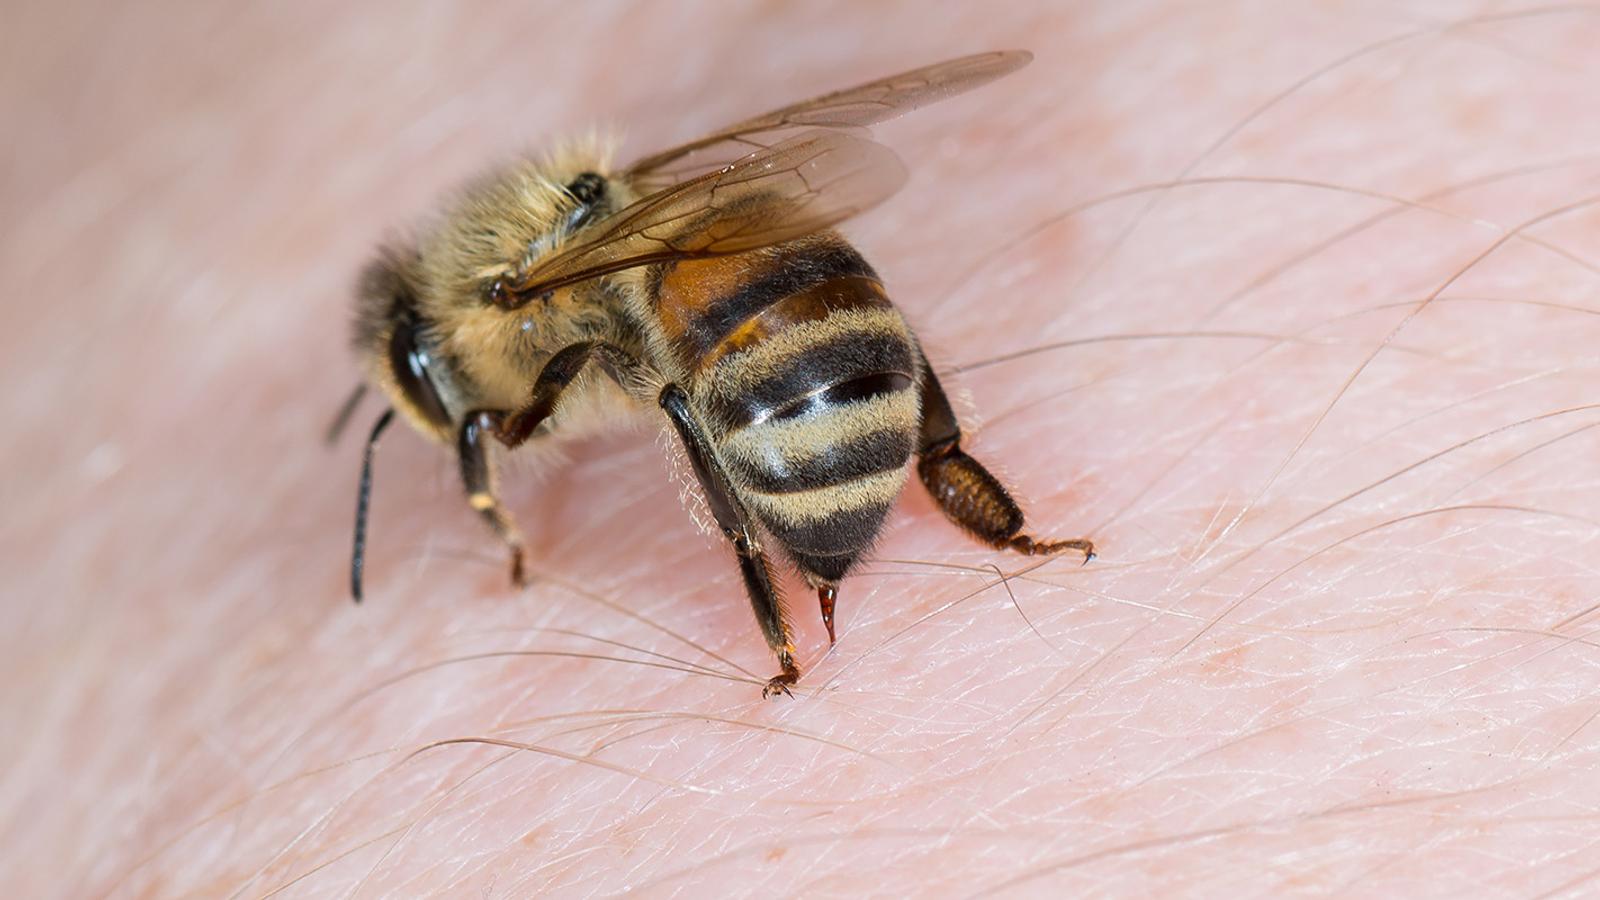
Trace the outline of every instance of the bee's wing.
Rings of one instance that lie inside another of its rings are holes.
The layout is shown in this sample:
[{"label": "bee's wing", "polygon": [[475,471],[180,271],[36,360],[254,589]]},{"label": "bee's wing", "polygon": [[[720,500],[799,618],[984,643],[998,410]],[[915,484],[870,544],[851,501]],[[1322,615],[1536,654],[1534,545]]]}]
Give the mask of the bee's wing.
[{"label": "bee's wing", "polygon": [[749,119],[677,147],[640,159],[629,168],[628,174],[649,184],[670,184],[773,145],[802,128],[860,129],[898,116],[925,105],[968,91],[1019,69],[1033,58],[1028,51],[1014,50],[976,54],[934,64],[817,97]]},{"label": "bee's wing", "polygon": [[774,147],[753,153],[732,165],[639,200],[594,226],[593,235],[534,262],[528,270],[508,274],[492,291],[497,304],[515,307],[542,293],[611,272],[658,262],[728,255],[790,240],[838,223],[883,201],[903,185],[906,172],[893,152],[880,144],[842,132],[818,130],[801,134]]}]

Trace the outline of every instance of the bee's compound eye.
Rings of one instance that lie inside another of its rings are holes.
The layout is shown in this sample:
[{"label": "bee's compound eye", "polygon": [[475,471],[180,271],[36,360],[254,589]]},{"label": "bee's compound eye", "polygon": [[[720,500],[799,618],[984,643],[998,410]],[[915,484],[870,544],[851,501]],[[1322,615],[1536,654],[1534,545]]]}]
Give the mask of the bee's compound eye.
[{"label": "bee's compound eye", "polygon": [[485,289],[485,296],[488,302],[496,306],[507,307],[511,305],[510,291],[505,287],[505,278],[497,278]]},{"label": "bee's compound eye", "polygon": [[396,380],[406,397],[425,418],[442,428],[447,428],[450,423],[449,415],[435,387],[429,368],[433,362],[427,350],[419,344],[417,323],[402,320],[395,329],[390,343],[390,364]]},{"label": "bee's compound eye", "polygon": [[591,206],[604,195],[606,184],[604,178],[596,173],[587,172],[579,174],[565,189],[583,206]]}]

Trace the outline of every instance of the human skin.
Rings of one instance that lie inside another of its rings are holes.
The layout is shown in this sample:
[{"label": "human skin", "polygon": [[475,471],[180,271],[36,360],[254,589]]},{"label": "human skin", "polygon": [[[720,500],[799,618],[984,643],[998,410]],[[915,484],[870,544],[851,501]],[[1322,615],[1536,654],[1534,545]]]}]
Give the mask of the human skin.
[{"label": "human skin", "polygon": [[[0,62],[12,160],[1,183],[0,289],[7,298],[4,487],[0,879],[10,896],[783,895],[1538,896],[1593,891],[1597,752],[1596,540],[1600,222],[1600,9],[1483,4],[1150,4],[1012,7],[857,5],[443,9],[58,5],[14,11]],[[509,588],[502,553],[462,501],[449,454],[405,429],[392,430],[378,457],[366,603],[351,605],[345,583],[359,445],[377,401],[331,451],[318,436],[357,374],[345,347],[350,284],[375,245],[490,161],[600,122],[627,123],[623,160],[773,105],[965,52],[1017,46],[1038,56],[1022,73],[877,130],[914,172],[903,193],[847,227],[981,426],[968,446],[1016,487],[1038,534],[1095,539],[1100,558],[1024,559],[972,544],[911,484],[869,563],[841,589],[838,645],[830,650],[809,594],[789,581],[803,676],[794,698],[760,699],[774,665],[752,621],[730,552],[685,515],[669,441],[650,427],[577,443],[562,466],[508,466],[503,492],[529,538],[532,586]]]}]

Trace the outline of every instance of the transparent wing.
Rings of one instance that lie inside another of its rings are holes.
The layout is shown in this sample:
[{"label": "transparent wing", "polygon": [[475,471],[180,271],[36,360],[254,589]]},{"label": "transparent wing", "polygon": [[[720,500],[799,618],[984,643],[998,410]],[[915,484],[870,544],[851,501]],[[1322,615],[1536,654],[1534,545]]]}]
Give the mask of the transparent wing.
[{"label": "transparent wing", "polygon": [[949,60],[809,99],[738,123],[694,141],[641,159],[630,167],[629,174],[647,184],[669,184],[781,142],[800,129],[826,128],[857,131],[920,107],[976,88],[1025,66],[1033,56],[1025,50],[988,52]]},{"label": "transparent wing", "polygon": [[905,170],[893,152],[880,144],[839,131],[811,131],[750,155],[732,165],[644,198],[595,225],[592,235],[502,279],[490,293],[495,302],[514,309],[545,292],[608,273],[651,263],[734,254],[794,239],[845,220],[885,200],[904,184]]}]

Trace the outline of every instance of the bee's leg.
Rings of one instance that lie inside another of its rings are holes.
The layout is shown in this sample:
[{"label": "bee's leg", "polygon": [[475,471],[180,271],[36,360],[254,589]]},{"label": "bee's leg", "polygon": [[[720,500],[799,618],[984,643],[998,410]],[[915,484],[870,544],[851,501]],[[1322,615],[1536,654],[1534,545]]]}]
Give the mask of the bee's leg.
[{"label": "bee's leg", "polygon": [[1009,549],[1028,555],[1051,554],[1067,550],[1082,551],[1086,562],[1094,557],[1093,543],[1086,539],[1043,541],[1022,532],[1025,522],[1023,512],[998,479],[960,448],[961,431],[948,399],[931,368],[924,359],[924,378],[922,386],[922,422],[919,443],[918,473],[927,490],[950,520],[980,540],[1000,549]]},{"label": "bee's leg", "polygon": [[588,363],[597,357],[619,383],[625,386],[649,379],[646,367],[630,353],[612,344],[599,341],[585,341],[570,345],[559,351],[546,362],[532,387],[529,402],[521,409],[498,420],[494,430],[495,435],[509,447],[515,447],[526,441],[554,411],[563,391],[574,381]]},{"label": "bee's leg", "polygon": [[525,585],[523,541],[514,520],[501,504],[496,494],[493,464],[488,455],[487,432],[491,434],[502,416],[497,412],[482,411],[469,414],[457,437],[461,475],[470,505],[477,511],[509,549],[512,584],[519,587]]},{"label": "bee's leg", "polygon": [[528,404],[514,413],[482,409],[469,414],[459,434],[458,445],[461,471],[469,502],[510,549],[512,582],[520,586],[525,582],[523,542],[514,521],[498,500],[494,486],[494,469],[488,456],[487,435],[492,435],[509,448],[525,443],[553,411],[564,389],[573,382],[586,364],[597,354],[619,382],[638,373],[643,367],[634,357],[617,347],[603,342],[579,342],[562,349],[548,360],[535,381]]},{"label": "bee's leg", "polygon": [[679,434],[713,516],[735,551],[755,614],[767,642],[778,658],[781,670],[763,689],[764,698],[779,692],[793,696],[790,687],[798,681],[800,671],[795,662],[791,632],[780,595],[772,581],[769,562],[761,548],[750,516],[731,488],[731,483],[715,456],[708,438],[688,408],[687,396],[677,385],[669,384],[660,393],[659,402]]}]

